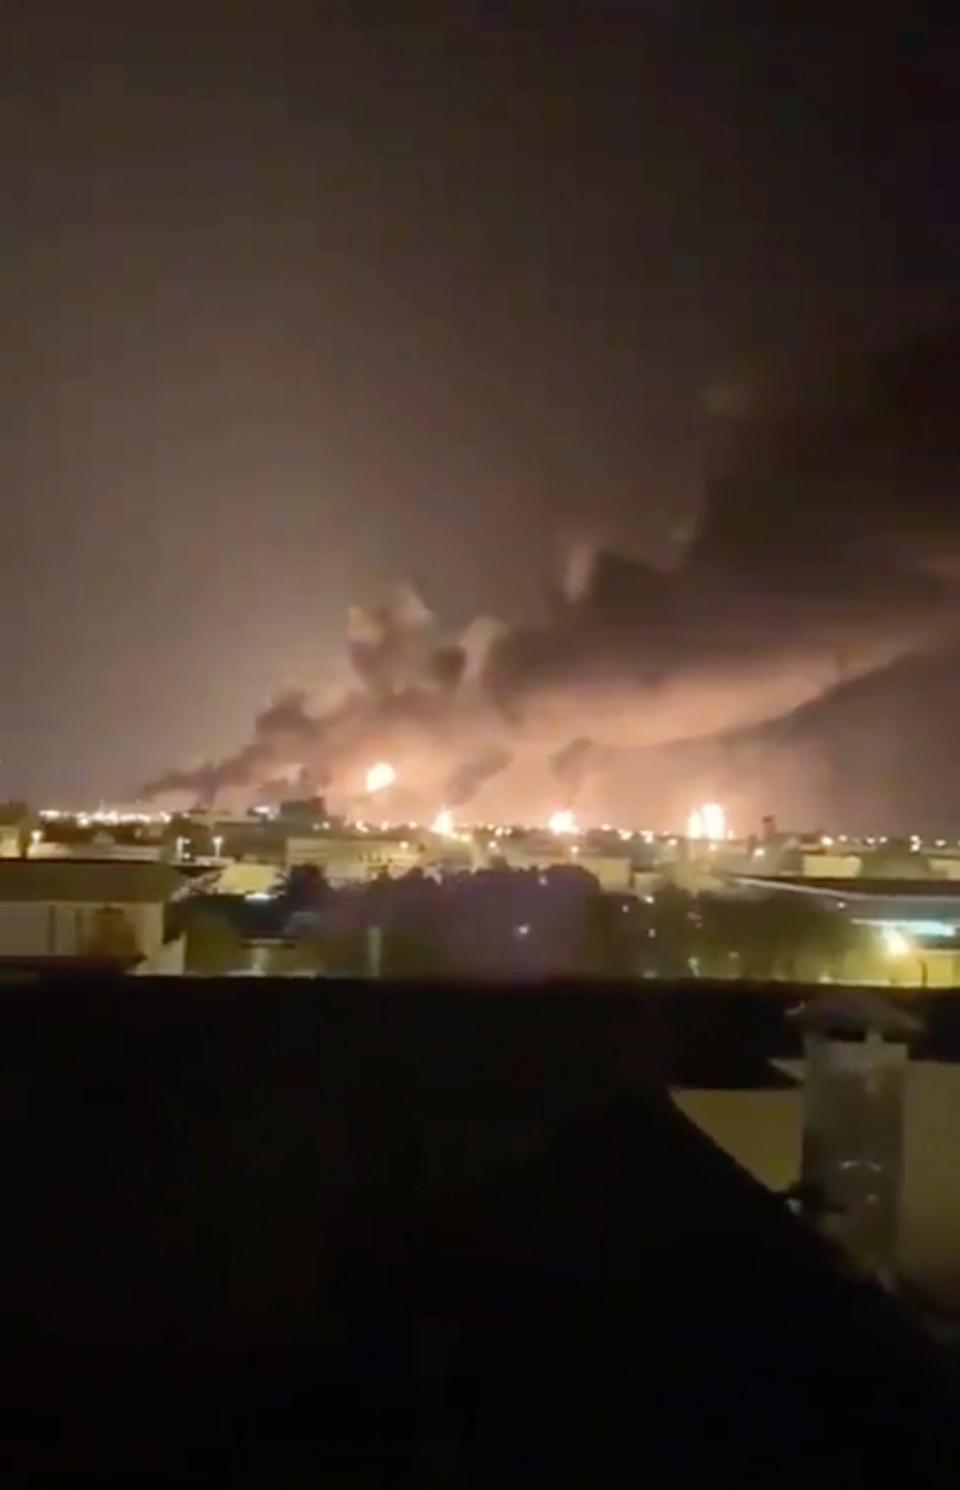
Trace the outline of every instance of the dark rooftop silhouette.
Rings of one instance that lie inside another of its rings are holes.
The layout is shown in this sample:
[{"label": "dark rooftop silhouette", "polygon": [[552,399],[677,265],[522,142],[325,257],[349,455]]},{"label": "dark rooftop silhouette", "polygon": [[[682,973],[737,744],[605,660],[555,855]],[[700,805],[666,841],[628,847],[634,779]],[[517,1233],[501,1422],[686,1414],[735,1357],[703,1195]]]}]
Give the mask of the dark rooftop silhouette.
[{"label": "dark rooftop silhouette", "polygon": [[667,1080],[762,1082],[767,1058],[796,1048],[782,1011],[798,994],[658,988],[421,988],[321,981],[135,979],[0,989],[5,1036],[0,1056],[4,1154],[2,1308],[5,1378],[0,1454],[14,1471],[185,1477],[190,1473],[348,1476],[347,1483],[396,1483],[404,1474],[471,1485],[533,1474],[769,1469],[868,1476],[902,1462],[919,1485],[948,1446],[953,1401],[934,1355],[893,1303],[845,1276],[829,1250],[683,1118],[665,1096]]}]

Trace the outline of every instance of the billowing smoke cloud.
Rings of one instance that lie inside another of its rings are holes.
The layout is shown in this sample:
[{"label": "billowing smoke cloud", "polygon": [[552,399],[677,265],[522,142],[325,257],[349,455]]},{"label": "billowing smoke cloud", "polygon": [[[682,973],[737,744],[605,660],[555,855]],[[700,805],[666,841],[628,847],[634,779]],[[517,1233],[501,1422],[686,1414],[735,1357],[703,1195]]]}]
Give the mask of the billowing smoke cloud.
[{"label": "billowing smoke cloud", "polygon": [[235,756],[192,772],[174,772],[149,785],[147,792],[189,791],[208,802],[229,789],[258,793],[292,774],[326,793],[334,809],[357,810],[370,762],[388,759],[398,770],[394,807],[423,815],[470,801],[480,816],[530,820],[562,800],[582,799],[592,813],[615,820],[625,796],[633,812],[646,795],[653,821],[667,781],[686,771],[691,793],[722,762],[762,778],[761,756],[771,725],[863,678],[930,652],[959,635],[960,521],[954,518],[960,461],[956,414],[960,363],[955,342],[950,356],[926,345],[849,373],[768,417],[754,411],[741,425],[724,473],[710,488],[700,526],[679,568],[663,573],[630,556],[577,547],[539,625],[514,627],[482,617],[459,636],[448,636],[411,586],[400,586],[379,606],[351,609],[346,638],[357,684],[334,708],[312,715],[302,694],[285,695],[256,719],[252,738]]}]

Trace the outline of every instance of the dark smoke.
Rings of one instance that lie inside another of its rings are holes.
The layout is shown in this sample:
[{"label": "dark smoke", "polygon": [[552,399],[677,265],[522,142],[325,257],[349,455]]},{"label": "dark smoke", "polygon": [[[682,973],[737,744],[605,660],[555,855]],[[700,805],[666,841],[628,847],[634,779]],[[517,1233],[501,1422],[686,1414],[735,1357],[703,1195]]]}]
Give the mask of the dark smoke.
[{"label": "dark smoke", "polygon": [[[708,490],[702,520],[679,567],[666,573],[624,554],[577,549],[540,626],[509,627],[482,618],[459,637],[441,636],[435,618],[410,586],[400,586],[376,608],[351,610],[347,638],[357,684],[332,710],[313,716],[302,694],[284,696],[256,719],[252,740],[228,760],[154,781],[147,792],[189,791],[207,802],[232,789],[253,795],[293,767],[346,808],[362,801],[364,772],[374,760],[390,760],[399,776],[389,801],[421,814],[471,801],[479,816],[531,820],[563,801],[604,819],[641,814],[654,821],[668,798],[694,800],[714,782],[735,798],[783,792],[793,771],[822,783],[830,777],[831,700],[845,698],[858,679],[890,675],[896,685],[913,659],[927,657],[959,637],[960,521],[957,510],[960,440],[960,339],[951,335],[833,371],[788,396],[738,403],[723,467]],[[751,812],[780,805],[767,797],[747,803]],[[804,725],[791,740],[785,725],[796,715]]]}]

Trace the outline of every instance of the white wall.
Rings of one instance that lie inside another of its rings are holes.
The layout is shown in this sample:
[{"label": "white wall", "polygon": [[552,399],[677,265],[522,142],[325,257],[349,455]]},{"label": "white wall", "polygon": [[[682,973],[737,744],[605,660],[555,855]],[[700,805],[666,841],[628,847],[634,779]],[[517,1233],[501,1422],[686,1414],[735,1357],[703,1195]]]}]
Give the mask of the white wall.
[{"label": "white wall", "polygon": [[[109,907],[93,902],[0,902],[0,956],[78,956],[84,953],[98,913]],[[133,929],[137,947],[145,956],[153,956],[164,944],[164,908],[162,904],[136,902],[118,905]]]},{"label": "white wall", "polygon": [[268,893],[279,879],[280,872],[276,864],[263,863],[255,861],[239,860],[226,864],[218,877],[216,888],[218,894],[232,894]]},{"label": "white wall", "polygon": [[30,845],[28,855],[30,859],[59,860],[105,860],[125,862],[158,862],[163,858],[164,848],[162,844],[99,844],[94,841],[66,843],[45,839]]},{"label": "white wall", "polygon": [[20,857],[20,828],[16,825],[1,825],[0,830],[0,857],[7,858]]},{"label": "white wall", "polygon": [[573,853],[573,847],[560,843],[555,851],[512,844],[503,841],[494,845],[493,853],[513,869],[544,871],[553,867],[567,867],[580,868],[594,876],[604,890],[626,892],[632,889],[633,871],[629,858],[585,852]]},{"label": "white wall", "polygon": [[862,860],[858,855],[817,853],[803,854],[801,872],[805,877],[842,878],[851,878],[861,874]]},{"label": "white wall", "polygon": [[48,955],[49,946],[53,936],[50,907],[41,903],[0,903],[0,956],[35,956]]},{"label": "white wall", "polygon": [[417,840],[395,840],[370,836],[357,838],[319,837],[292,837],[287,840],[286,857],[288,866],[312,864],[324,869],[332,883],[355,883],[371,879],[385,872],[396,876],[423,865],[423,854]]}]

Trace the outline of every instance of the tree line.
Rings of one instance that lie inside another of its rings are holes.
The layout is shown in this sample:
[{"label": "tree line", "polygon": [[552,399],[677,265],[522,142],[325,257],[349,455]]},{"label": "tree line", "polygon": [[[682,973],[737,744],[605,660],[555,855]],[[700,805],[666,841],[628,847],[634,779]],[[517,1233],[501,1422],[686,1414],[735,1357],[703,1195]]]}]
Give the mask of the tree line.
[{"label": "tree line", "polygon": [[266,947],[265,972],[362,975],[370,971],[372,956],[382,977],[468,977],[518,979],[550,976],[708,978],[765,981],[885,981],[890,973],[877,934],[809,896],[775,891],[757,898],[691,893],[669,884],[647,896],[606,893],[592,875],[577,866],[555,866],[541,871],[498,868],[436,880],[417,871],[396,879],[384,877],[362,886],[335,889],[312,867],[292,870],[275,902],[258,910],[258,928],[244,903],[224,897],[198,897],[187,905],[187,970],[212,975],[241,971],[249,965],[251,939]]}]

